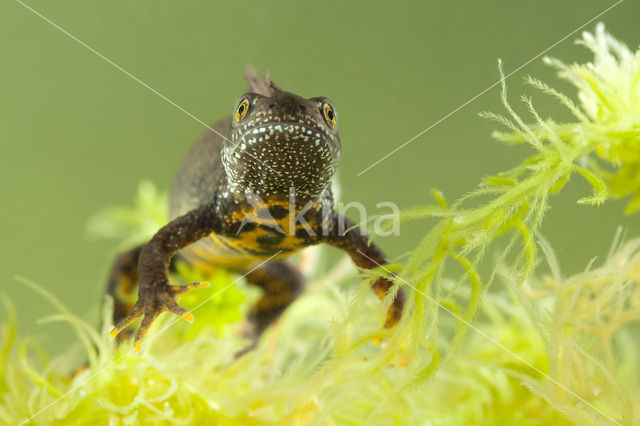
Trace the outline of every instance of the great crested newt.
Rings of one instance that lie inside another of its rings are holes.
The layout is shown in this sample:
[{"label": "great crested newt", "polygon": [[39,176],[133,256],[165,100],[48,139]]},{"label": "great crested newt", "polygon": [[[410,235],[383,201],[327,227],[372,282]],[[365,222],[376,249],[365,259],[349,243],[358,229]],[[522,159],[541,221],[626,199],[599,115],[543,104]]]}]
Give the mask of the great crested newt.
[{"label": "great crested newt", "polygon": [[[112,268],[106,292],[114,298],[113,327],[110,336],[114,338],[137,317],[143,317],[134,339],[134,350],[139,351],[143,337],[160,313],[167,311],[193,322],[193,315],[175,301],[178,296],[209,284],[202,282],[182,286],[170,285],[168,276],[174,255],[201,270],[222,267],[245,273],[247,281],[263,289],[263,295],[249,311],[248,318],[255,338],[291,304],[303,288],[304,278],[296,267],[282,259],[308,246],[325,243],[346,251],[358,267],[372,269],[387,262],[384,254],[353,221],[335,211],[331,186],[340,155],[341,144],[337,128],[337,114],[330,100],[324,97],[304,98],[280,89],[266,74],[260,78],[250,69],[247,75],[248,89],[235,106],[232,117],[210,128],[193,147],[183,162],[172,184],[170,207],[170,222],[159,230],[149,241],[120,255]],[[403,291],[398,291],[388,311],[384,327],[393,327],[400,319],[404,303]],[[371,287],[383,299],[392,285],[391,281],[382,276]],[[131,298],[139,281],[137,301],[132,305]]]}]

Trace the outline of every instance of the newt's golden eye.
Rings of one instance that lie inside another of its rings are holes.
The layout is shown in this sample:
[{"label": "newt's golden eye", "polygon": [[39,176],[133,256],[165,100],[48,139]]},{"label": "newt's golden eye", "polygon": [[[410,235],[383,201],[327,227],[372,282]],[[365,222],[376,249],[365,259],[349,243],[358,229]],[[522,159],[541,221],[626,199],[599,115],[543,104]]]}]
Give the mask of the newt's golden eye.
[{"label": "newt's golden eye", "polygon": [[333,128],[335,128],[337,124],[336,121],[336,116],[335,112],[333,108],[329,103],[325,103],[323,107],[323,113],[325,121]]},{"label": "newt's golden eye", "polygon": [[236,122],[238,122],[245,117],[250,107],[250,103],[248,99],[246,98],[245,98],[241,100],[236,109],[234,118]]}]

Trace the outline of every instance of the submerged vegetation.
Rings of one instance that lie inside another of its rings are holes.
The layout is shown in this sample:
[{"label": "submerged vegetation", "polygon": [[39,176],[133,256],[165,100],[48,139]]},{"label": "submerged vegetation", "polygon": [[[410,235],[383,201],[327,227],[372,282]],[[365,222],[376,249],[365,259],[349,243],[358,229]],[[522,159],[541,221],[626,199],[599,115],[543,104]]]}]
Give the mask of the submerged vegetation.
[{"label": "submerged vegetation", "polygon": [[[507,128],[494,136],[507,144],[527,144],[534,152],[515,168],[485,179],[477,189],[451,204],[434,189],[435,205],[404,211],[403,221],[436,218],[437,222],[404,263],[381,268],[359,284],[346,259],[311,282],[306,292],[264,336],[256,350],[235,361],[232,355],[244,345],[235,332],[247,307],[256,297],[255,291],[222,269],[211,277],[200,277],[183,264],[175,281],[211,280],[213,287],[184,296],[180,303],[195,312],[197,320],[191,327],[164,314],[155,324],[141,353],[133,355],[128,344],[117,347],[107,336],[110,301],[105,301],[103,330],[97,330],[74,315],[45,290],[22,279],[51,301],[59,312],[44,321],[66,321],[76,330],[85,355],[66,354],[50,361],[30,340],[17,341],[15,320],[8,300],[0,354],[0,422],[14,424],[33,417],[33,423],[92,423],[109,418],[111,424],[206,422],[224,424],[292,423],[297,424],[413,424],[426,419],[433,424],[632,424],[640,422],[640,379],[638,331],[640,316],[640,236],[625,238],[620,231],[606,260],[574,276],[563,276],[553,251],[539,233],[551,193],[560,192],[572,176],[582,176],[594,190],[577,203],[597,206],[611,196],[629,198],[625,213],[631,214],[640,209],[640,56],[609,35],[600,24],[594,34],[585,33],[580,42],[594,53],[592,63],[567,65],[556,59],[544,59],[579,90],[577,102],[534,78],[527,79],[534,87],[558,99],[576,117],[572,123],[560,123],[540,117],[529,98],[522,98],[532,119],[523,120],[509,104],[503,78],[502,99],[507,115],[482,114]],[[119,209],[104,213],[91,225],[95,232],[133,242],[143,240],[165,221],[166,198],[148,184],[142,185],[135,210]],[[391,296],[380,305],[368,288],[372,279],[393,270],[397,288],[404,287],[408,297],[405,314],[396,329],[380,328]],[[69,376],[70,369],[88,358],[88,366]],[[501,249],[498,259],[484,259],[490,249]]]}]

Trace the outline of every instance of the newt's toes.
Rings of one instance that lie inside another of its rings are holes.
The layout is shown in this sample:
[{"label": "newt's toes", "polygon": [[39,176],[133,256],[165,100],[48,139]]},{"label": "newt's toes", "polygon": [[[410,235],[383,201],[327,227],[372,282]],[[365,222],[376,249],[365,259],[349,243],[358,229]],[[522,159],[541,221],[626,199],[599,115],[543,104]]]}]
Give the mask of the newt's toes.
[{"label": "newt's toes", "polygon": [[138,300],[130,313],[113,328],[110,333],[110,337],[113,339],[125,328],[138,317],[143,316],[143,320],[134,337],[134,351],[139,352],[141,348],[144,337],[154,321],[162,312],[167,311],[180,317],[190,323],[194,323],[194,317],[192,313],[177,303],[175,299],[179,296],[200,288],[209,287],[211,283],[202,281],[182,286],[168,286],[159,291],[158,290],[141,293]]},{"label": "newt's toes", "polygon": [[172,292],[175,297],[185,294],[197,289],[202,288],[210,287],[211,283],[204,281],[200,281],[202,282],[197,282],[182,286],[175,285],[171,287]]},{"label": "newt's toes", "polygon": [[136,333],[134,340],[134,351],[139,352],[141,348],[142,342],[143,339],[151,325],[161,312],[160,310],[154,309],[149,309],[145,314],[141,324]]},{"label": "newt's toes", "polygon": [[142,315],[142,308],[140,304],[136,303],[133,307],[130,313],[117,324],[114,326],[109,335],[110,338],[113,339],[125,328],[137,318]]},{"label": "newt's toes", "polygon": [[174,301],[173,302],[168,304],[166,307],[168,311],[172,313],[181,317],[190,323],[193,323],[194,319],[194,317],[192,313],[183,307],[179,305]]}]

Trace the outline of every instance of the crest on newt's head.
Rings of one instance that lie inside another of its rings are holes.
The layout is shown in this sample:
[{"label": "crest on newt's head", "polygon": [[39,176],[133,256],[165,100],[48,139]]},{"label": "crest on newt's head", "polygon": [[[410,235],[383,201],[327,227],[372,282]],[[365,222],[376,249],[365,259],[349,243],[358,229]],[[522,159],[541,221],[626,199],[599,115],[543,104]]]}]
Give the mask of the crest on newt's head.
[{"label": "crest on newt's head", "polygon": [[271,97],[275,91],[283,91],[271,80],[269,71],[267,69],[262,77],[257,75],[256,70],[251,66],[247,66],[245,77],[247,81],[247,92],[252,93],[256,93],[266,97]]},{"label": "crest on newt's head", "polygon": [[337,115],[331,102],[325,97],[304,98],[281,89],[271,80],[267,71],[263,77],[258,77],[252,67],[247,70],[248,91],[240,99],[234,107],[230,140],[225,142],[222,159],[230,185],[237,191],[249,191],[260,196],[282,195],[287,197],[292,187],[301,196],[312,198],[320,195],[330,184],[335,172],[340,154],[340,142],[337,126]]}]

